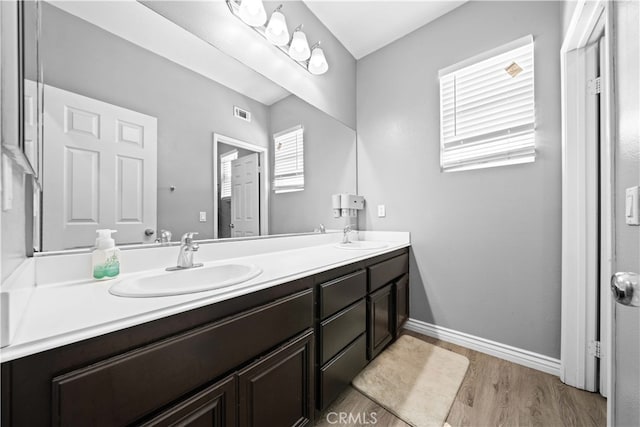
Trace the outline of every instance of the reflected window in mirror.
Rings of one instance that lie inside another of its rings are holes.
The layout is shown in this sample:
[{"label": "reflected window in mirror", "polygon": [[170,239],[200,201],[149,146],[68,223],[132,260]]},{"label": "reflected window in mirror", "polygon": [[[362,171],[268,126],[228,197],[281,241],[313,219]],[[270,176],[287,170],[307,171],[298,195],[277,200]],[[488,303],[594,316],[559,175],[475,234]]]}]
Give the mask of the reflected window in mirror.
[{"label": "reflected window in mirror", "polygon": [[274,134],[274,191],[277,193],[300,191],[304,190],[304,127],[300,125]]},{"label": "reflected window in mirror", "polygon": [[232,161],[238,158],[238,150],[232,150],[232,151],[222,154],[220,159],[221,167],[221,181],[220,198],[231,198],[231,185],[232,179],[231,167]]}]

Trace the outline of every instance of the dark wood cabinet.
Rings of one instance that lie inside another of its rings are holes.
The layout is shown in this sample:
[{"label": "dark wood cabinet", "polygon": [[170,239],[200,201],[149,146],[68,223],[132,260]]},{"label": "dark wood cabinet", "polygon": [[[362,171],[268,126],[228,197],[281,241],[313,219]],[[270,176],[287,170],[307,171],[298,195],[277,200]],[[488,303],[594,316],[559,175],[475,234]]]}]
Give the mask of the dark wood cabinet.
[{"label": "dark wood cabinet", "polygon": [[319,410],[326,409],[330,403],[334,401],[342,391],[348,387],[352,379],[367,365],[366,342],[366,334],[362,333],[355,341],[348,345],[345,349],[324,365],[319,370],[318,380],[319,384],[319,391],[317,397],[317,406]]},{"label": "dark wood cabinet", "polygon": [[407,273],[396,282],[396,296],[395,300],[396,314],[395,335],[397,337],[403,324],[408,320],[409,316],[409,278]]},{"label": "dark wood cabinet", "polygon": [[115,426],[134,425],[157,426],[298,426],[312,424],[316,409],[325,409],[364,367],[395,338],[398,329],[408,316],[408,249],[395,251],[227,300],[7,362],[2,363],[1,426]]},{"label": "dark wood cabinet", "polygon": [[368,287],[367,306],[368,310],[367,321],[367,354],[369,361],[374,358],[389,344],[397,337],[399,329],[408,316],[408,287],[409,259],[408,250],[377,263],[368,266]]},{"label": "dark wood cabinet", "polygon": [[395,313],[393,304],[394,300],[393,289],[393,283],[388,285],[371,294],[368,298],[368,309],[369,313],[368,332],[368,359],[371,360],[377,356],[393,339],[395,331]]},{"label": "dark wood cabinet", "polygon": [[[227,372],[267,351],[312,325],[313,294],[310,289],[263,306],[199,328],[58,376],[53,379],[53,426],[115,426],[129,424],[201,386],[214,380]],[[252,334],[256,334],[250,339],[237,339]]]},{"label": "dark wood cabinet", "polygon": [[313,330],[310,330],[268,355],[258,360],[238,373],[239,395],[239,426],[260,426],[299,426],[310,425],[313,421],[314,406],[313,367]]},{"label": "dark wood cabinet", "polygon": [[236,425],[236,376],[230,376],[198,393],[170,407],[148,421],[141,424],[141,427],[224,427]]}]

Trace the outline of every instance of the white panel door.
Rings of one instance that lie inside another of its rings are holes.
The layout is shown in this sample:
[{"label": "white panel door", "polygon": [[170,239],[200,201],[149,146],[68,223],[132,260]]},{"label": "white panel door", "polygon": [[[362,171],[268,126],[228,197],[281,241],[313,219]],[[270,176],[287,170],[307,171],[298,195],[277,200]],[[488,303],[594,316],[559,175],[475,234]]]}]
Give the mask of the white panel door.
[{"label": "white panel door", "polygon": [[94,244],[97,229],[108,228],[118,230],[114,237],[118,244],[146,242],[152,242],[156,236],[146,236],[145,229],[155,230],[157,217],[157,119],[143,114],[57,88],[45,85],[44,92],[45,100],[43,143],[43,250],[48,251],[90,246]]},{"label": "white panel door", "polygon": [[231,237],[259,236],[259,153],[254,153],[232,161],[231,165],[232,169],[231,184],[231,216],[232,220],[231,229]]}]

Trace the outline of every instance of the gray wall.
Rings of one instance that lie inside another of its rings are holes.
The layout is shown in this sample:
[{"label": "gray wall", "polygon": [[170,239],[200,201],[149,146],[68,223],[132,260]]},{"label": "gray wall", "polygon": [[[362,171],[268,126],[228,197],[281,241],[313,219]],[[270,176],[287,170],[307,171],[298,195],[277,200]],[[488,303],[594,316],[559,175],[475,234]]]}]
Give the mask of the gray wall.
[{"label": "gray wall", "polygon": [[[328,228],[341,227],[346,219],[333,219],[331,208],[331,194],[346,192],[356,193],[356,155],[355,132],[336,120],[296,97],[290,96],[271,106],[271,132],[276,133],[300,124],[304,126],[304,151],[305,187],[303,191],[277,194],[272,193],[270,204],[271,221],[269,230],[273,234],[299,232],[311,232],[322,223]],[[273,156],[271,155],[271,169],[273,172]]]},{"label": "gray wall", "polygon": [[[411,276],[411,317],[444,327],[558,358],[560,354],[561,180],[560,63],[562,4],[558,2],[483,2],[468,3],[359,61],[357,71],[358,191],[367,198],[367,209],[360,221],[361,228],[372,230],[409,230],[412,238]],[[535,163],[461,172],[441,173],[439,167],[439,99],[438,70],[531,33],[535,40],[535,88],[537,119],[536,141],[537,158]],[[387,206],[387,218],[377,218],[376,207],[379,203]]]},{"label": "gray wall", "polygon": [[[615,208],[616,270],[640,273],[640,227],[625,225],[625,188],[640,185],[640,66],[639,62],[640,42],[640,5],[636,2],[614,2],[614,74],[616,117],[615,129],[617,137],[615,143],[615,187],[616,201]],[[615,305],[615,395],[615,424],[621,426],[640,426],[640,369],[638,363],[640,359],[640,308]]]},{"label": "gray wall", "polygon": [[[177,239],[186,231],[198,231],[200,238],[212,238],[214,229],[213,216],[213,201],[216,194],[213,188],[213,132],[264,146],[268,145],[268,108],[257,102],[103,30],[43,2],[43,25],[41,42],[46,84],[78,93],[158,118],[158,229],[165,228],[170,230]],[[232,117],[234,104],[252,112],[252,122],[248,123]],[[207,211],[208,222],[199,223],[199,211]],[[177,188],[173,193],[168,190],[171,184]]]}]

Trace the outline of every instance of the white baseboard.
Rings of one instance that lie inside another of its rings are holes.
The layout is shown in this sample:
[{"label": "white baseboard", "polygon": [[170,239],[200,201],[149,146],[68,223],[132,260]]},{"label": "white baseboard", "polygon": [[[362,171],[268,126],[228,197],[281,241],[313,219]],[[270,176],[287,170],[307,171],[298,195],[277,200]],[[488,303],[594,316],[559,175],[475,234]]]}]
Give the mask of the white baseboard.
[{"label": "white baseboard", "polygon": [[526,350],[507,345],[475,336],[414,319],[408,319],[404,326],[408,330],[455,344],[524,366],[557,376],[560,376],[560,369],[561,365],[560,360]]}]

